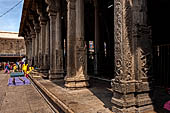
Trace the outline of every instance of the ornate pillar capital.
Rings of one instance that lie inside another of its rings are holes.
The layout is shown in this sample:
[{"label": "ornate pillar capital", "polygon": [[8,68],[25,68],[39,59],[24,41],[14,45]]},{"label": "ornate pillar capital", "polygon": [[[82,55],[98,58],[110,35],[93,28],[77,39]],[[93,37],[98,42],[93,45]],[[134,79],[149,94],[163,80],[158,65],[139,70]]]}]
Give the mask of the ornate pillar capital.
[{"label": "ornate pillar capital", "polygon": [[49,14],[51,16],[56,16],[56,14],[60,9],[60,0],[45,0],[45,1],[48,5],[46,10]]},{"label": "ornate pillar capital", "polygon": [[40,32],[40,27],[38,22],[34,21],[33,21],[35,32],[38,33]]},{"label": "ornate pillar capital", "polygon": [[38,21],[39,19],[40,25],[46,25],[46,23],[48,19],[46,15],[45,16],[45,11],[44,13],[41,9],[37,9],[37,12],[39,16]]}]

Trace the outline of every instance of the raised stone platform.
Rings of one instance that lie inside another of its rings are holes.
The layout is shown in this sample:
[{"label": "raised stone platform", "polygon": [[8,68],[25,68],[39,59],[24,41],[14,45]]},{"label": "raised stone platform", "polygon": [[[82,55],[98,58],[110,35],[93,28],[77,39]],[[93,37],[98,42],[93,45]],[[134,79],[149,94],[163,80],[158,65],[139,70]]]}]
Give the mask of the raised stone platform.
[{"label": "raised stone platform", "polygon": [[112,95],[111,86],[107,87],[109,83],[105,83],[101,81],[102,83],[97,82],[93,80],[90,80],[92,85],[92,87],[91,88],[87,88],[76,90],[71,90],[67,88],[64,87],[64,80],[59,79],[61,80],[52,81],[41,78],[41,76],[37,77],[33,77],[36,76],[32,74],[30,77],[36,85],[38,85],[53,101],[54,102],[65,112],[68,113],[112,113],[111,109],[112,105],[111,100]]}]

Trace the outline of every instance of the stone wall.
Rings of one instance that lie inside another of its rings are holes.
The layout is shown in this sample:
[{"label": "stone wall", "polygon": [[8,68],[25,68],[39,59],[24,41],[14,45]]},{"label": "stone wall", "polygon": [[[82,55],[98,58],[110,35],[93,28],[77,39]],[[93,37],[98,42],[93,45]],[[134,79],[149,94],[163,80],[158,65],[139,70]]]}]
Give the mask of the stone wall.
[{"label": "stone wall", "polygon": [[0,54],[3,55],[1,54],[10,55],[8,54],[17,55],[23,55],[24,54],[25,56],[26,52],[25,43],[24,39],[9,39],[5,38],[4,40],[4,38],[0,38]]}]

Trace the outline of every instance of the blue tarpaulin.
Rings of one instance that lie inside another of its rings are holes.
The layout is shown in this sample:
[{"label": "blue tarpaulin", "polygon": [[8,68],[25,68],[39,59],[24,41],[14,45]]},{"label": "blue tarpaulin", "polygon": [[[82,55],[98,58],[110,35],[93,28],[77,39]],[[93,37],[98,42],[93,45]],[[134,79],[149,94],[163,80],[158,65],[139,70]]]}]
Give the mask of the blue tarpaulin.
[{"label": "blue tarpaulin", "polygon": [[10,75],[10,77],[24,77],[24,72],[11,72]]}]

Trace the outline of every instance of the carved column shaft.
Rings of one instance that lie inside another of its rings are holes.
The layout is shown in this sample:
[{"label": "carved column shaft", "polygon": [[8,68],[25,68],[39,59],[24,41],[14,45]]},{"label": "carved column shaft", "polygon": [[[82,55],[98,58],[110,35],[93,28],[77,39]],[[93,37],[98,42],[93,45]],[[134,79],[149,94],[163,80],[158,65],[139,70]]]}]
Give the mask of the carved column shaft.
[{"label": "carved column shaft", "polygon": [[29,55],[28,60],[29,62],[28,63],[30,67],[32,64],[32,39],[30,37],[29,42],[29,50],[28,57]]},{"label": "carved column shaft", "polygon": [[68,76],[65,80],[66,80],[65,86],[71,88],[77,88],[77,87],[79,88],[89,86],[88,81],[89,79],[87,75],[87,63],[86,44],[84,38],[84,0],[76,0],[76,19],[73,21],[76,21],[76,46],[75,50],[76,54],[74,58],[75,58],[76,75],[75,73],[75,75],[69,78]]},{"label": "carved column shaft", "polygon": [[25,36],[25,40],[26,50],[26,56],[28,59],[28,41],[26,37],[28,36]]},{"label": "carved column shaft", "polygon": [[56,36],[57,34],[56,39],[56,46],[55,44],[56,48],[56,66],[57,64],[56,68],[58,75],[59,77],[60,75],[63,79],[64,70],[63,69],[63,51],[62,44],[61,29],[61,17],[60,12],[57,13],[56,22]]},{"label": "carved column shaft", "polygon": [[[147,0],[141,0],[143,1],[134,2],[133,7],[134,5],[133,11],[133,15],[137,14],[138,15],[140,16],[136,17],[136,19],[134,15],[133,22],[134,23],[133,30],[133,37],[136,39],[135,42],[136,43],[135,48],[136,52],[135,50],[136,55],[135,59],[136,63],[135,67],[136,83],[136,105],[138,108],[138,112],[142,112],[145,111],[146,107],[149,110],[153,110],[152,102],[153,103],[151,92],[152,92],[152,42],[151,27],[147,25]],[[146,100],[143,100],[144,99]]]},{"label": "carved column shaft", "polygon": [[27,62],[30,67],[32,64],[31,65],[32,61],[32,41],[31,36],[28,32],[27,34],[26,45],[26,49],[27,53],[26,51],[27,55]]},{"label": "carved column shaft", "polygon": [[47,18],[46,18],[41,14],[40,18],[38,19],[40,20],[41,32],[40,31],[41,35],[40,33],[41,37],[41,46],[40,44],[41,48],[40,46],[41,50],[41,57],[40,55],[41,59],[41,66],[40,69],[41,67],[41,72],[44,73],[48,73],[46,72],[47,70],[45,68],[45,64],[46,66],[45,61],[45,48],[46,34],[46,28]]},{"label": "carved column shaft", "polygon": [[68,1],[67,8],[68,9],[67,14],[67,23],[68,21],[67,26],[67,75],[65,79],[67,82],[67,78],[71,78],[71,77],[75,76],[76,71],[75,58],[75,42],[76,42],[75,38],[76,30],[75,28],[76,24],[76,20],[75,22],[76,18],[75,19],[76,15],[75,4],[74,0],[73,1],[69,0],[66,1]]},{"label": "carved column shaft", "polygon": [[35,49],[34,47],[35,50],[35,52],[34,63],[36,67],[38,63],[37,58],[37,41],[36,32],[35,35],[35,42],[34,40],[35,44]]},{"label": "carved column shaft", "polygon": [[51,45],[54,45],[55,44],[55,40],[54,39],[56,35],[55,34],[55,29],[56,31],[55,26],[55,19],[56,19],[55,15],[50,15],[50,57],[51,55],[50,60],[50,70],[51,72],[53,68],[53,71],[55,69],[55,65],[54,62],[56,62],[55,51],[54,52],[55,48]]},{"label": "carved column shaft", "polygon": [[61,52],[62,52],[61,43],[61,29],[60,16],[59,12],[49,12],[50,24],[50,73],[49,78],[52,79],[56,79],[63,78],[63,65],[62,67],[63,62],[63,58]]},{"label": "carved column shaft", "polygon": [[35,39],[36,44],[35,51],[36,51],[35,54],[35,64],[38,64],[35,66],[39,67],[40,65],[39,64],[40,60],[38,56],[39,56],[39,40],[40,28],[38,23],[34,22],[34,26],[36,27],[34,27],[36,34],[36,41]]},{"label": "carved column shaft", "polygon": [[[141,11],[146,11],[146,8],[141,9],[142,7],[147,2],[144,0],[136,0],[132,2],[133,1],[125,0],[114,0],[114,27],[115,55],[114,53],[115,59],[115,77],[112,81],[113,93],[112,103],[115,104],[111,109],[115,112],[125,113],[129,112],[133,113],[140,112],[138,113],[150,111],[153,108],[151,104],[152,102],[150,96],[149,98],[150,86],[148,77],[150,76],[151,56],[151,49],[150,30],[148,26],[146,24],[146,15]],[[144,14],[142,18],[141,14]]]},{"label": "carved column shaft", "polygon": [[113,111],[117,113],[118,112],[122,113],[126,113],[130,112],[135,113],[135,89],[134,64],[134,55],[131,53],[134,53],[134,47],[132,35],[132,17],[131,13],[132,13],[130,1],[126,0],[114,0],[114,33],[115,51],[114,49],[115,55],[114,53],[115,59],[114,57],[115,63],[115,77],[112,81],[113,93],[112,103],[115,104],[112,108]]},{"label": "carved column shaft", "polygon": [[35,33],[33,33],[32,35],[31,33],[32,43],[32,65],[35,65],[35,63],[33,63],[35,58],[35,36],[36,38]]},{"label": "carved column shaft", "polygon": [[50,69],[49,65],[50,67],[49,63],[50,65],[50,22],[48,19],[46,27],[46,33],[45,46],[45,55],[44,64],[46,65],[46,69],[50,70],[48,69]]}]

